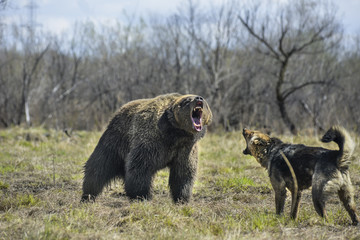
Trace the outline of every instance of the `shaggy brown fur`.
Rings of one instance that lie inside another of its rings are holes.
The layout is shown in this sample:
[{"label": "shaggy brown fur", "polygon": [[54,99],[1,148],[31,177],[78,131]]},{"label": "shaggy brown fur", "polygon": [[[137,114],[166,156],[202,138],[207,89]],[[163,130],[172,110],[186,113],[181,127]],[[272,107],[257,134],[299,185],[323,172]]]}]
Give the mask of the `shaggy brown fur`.
[{"label": "shaggy brown fur", "polygon": [[95,200],[96,197],[109,182],[116,178],[124,179],[126,195],[133,199],[151,199],[151,188],[153,177],[157,171],[166,167],[170,168],[169,184],[173,200],[177,202],[186,202],[190,200],[194,180],[197,168],[198,155],[196,142],[205,135],[206,129],[212,118],[212,113],[207,103],[202,97],[195,95],[182,95],[174,93],[159,96],[154,98],[135,100],[124,105],[111,121],[100,139],[98,144],[85,165],[82,201]]},{"label": "shaggy brown fur", "polygon": [[[298,212],[302,190],[312,187],[312,198],[315,209],[320,216],[326,218],[325,207],[326,200],[330,193],[337,192],[340,199],[351,218],[353,225],[357,225],[359,221],[358,217],[356,213],[352,186],[348,170],[350,163],[350,158],[354,149],[355,144],[345,129],[338,126],[332,126],[321,139],[324,143],[333,141],[338,144],[340,150],[330,150],[318,147],[310,147],[299,144],[287,144],[276,138],[272,138],[262,132],[243,129],[243,135],[247,144],[244,154],[251,154],[268,172],[272,186],[275,192],[275,196],[276,214],[283,214],[286,192],[286,188],[291,191],[293,203],[291,209],[291,217],[296,219]],[[289,169],[282,156],[281,151],[285,154],[294,170],[298,185],[298,190],[295,197],[294,182]]]}]

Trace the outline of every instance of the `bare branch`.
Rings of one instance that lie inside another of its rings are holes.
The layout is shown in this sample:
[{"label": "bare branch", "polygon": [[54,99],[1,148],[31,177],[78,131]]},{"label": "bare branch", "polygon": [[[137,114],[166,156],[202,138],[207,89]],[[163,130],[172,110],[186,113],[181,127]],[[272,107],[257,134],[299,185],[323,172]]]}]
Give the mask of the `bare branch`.
[{"label": "bare branch", "polygon": [[280,56],[274,49],[270,44],[265,38],[264,33],[264,28],[262,31],[262,37],[257,34],[253,28],[249,25],[248,20],[247,18],[246,22],[240,15],[238,17],[241,22],[251,35],[254,37],[267,47],[273,55],[272,57],[276,58],[276,59],[280,60]]},{"label": "bare branch", "polygon": [[284,27],[283,19],[283,15],[281,15],[280,23],[281,25],[281,34],[279,40],[279,50],[283,56],[287,57],[289,55],[286,53],[285,52],[283,48],[283,42],[286,35],[289,29],[287,28],[289,27]]},{"label": "bare branch", "polygon": [[324,81],[309,81],[311,82],[307,82],[294,87],[288,89],[283,92],[282,95],[284,100],[296,91],[301,89],[305,87],[306,86],[320,84],[325,84],[328,82]]}]

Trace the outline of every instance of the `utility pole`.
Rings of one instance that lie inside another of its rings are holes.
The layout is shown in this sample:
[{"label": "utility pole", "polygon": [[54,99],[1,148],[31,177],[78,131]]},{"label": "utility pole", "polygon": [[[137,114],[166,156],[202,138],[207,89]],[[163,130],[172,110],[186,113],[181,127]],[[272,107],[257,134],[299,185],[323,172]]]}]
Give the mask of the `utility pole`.
[{"label": "utility pole", "polygon": [[7,0],[0,0],[0,10],[4,10],[5,9],[7,4]]},{"label": "utility pole", "polygon": [[37,25],[36,20],[36,12],[35,12],[38,7],[34,0],[29,0],[29,2],[26,6],[26,7],[28,10],[28,21],[26,26],[28,31],[28,43],[30,48],[34,46],[35,40],[34,42],[35,33]]}]

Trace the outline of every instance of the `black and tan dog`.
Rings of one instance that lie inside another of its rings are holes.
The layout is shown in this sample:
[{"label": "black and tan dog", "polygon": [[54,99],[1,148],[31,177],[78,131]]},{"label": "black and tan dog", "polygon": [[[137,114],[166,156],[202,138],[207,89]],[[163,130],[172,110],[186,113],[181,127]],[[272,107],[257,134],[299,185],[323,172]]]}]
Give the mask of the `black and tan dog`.
[{"label": "black and tan dog", "polygon": [[[330,150],[319,147],[311,147],[300,144],[293,144],[283,143],[279,138],[272,138],[261,132],[244,129],[243,133],[247,146],[243,153],[252,155],[268,172],[272,186],[275,192],[276,214],[283,214],[286,195],[286,187],[292,194],[292,204],[290,216],[295,219],[297,216],[302,190],[312,187],[312,197],[314,206],[318,214],[322,217],[326,218],[325,207],[326,200],[330,193],[337,192],[339,197],[352,220],[352,225],[358,225],[359,219],[356,214],[353,191],[348,169],[350,164],[350,158],[353,152],[355,145],[347,132],[344,128],[337,126],[332,126],[325,134],[320,141],[325,142],[329,142],[333,141],[338,144],[340,150]],[[295,185],[289,168],[280,152],[283,152],[294,170],[297,181],[297,186]]]}]

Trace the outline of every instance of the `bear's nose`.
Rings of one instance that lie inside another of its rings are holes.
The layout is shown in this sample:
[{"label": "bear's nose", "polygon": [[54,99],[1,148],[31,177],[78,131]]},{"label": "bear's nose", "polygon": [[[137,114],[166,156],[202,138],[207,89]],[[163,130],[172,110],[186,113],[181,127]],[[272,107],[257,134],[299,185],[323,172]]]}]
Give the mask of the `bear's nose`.
[{"label": "bear's nose", "polygon": [[203,97],[199,96],[196,96],[195,99],[195,101],[201,101],[202,102],[204,100]]}]

